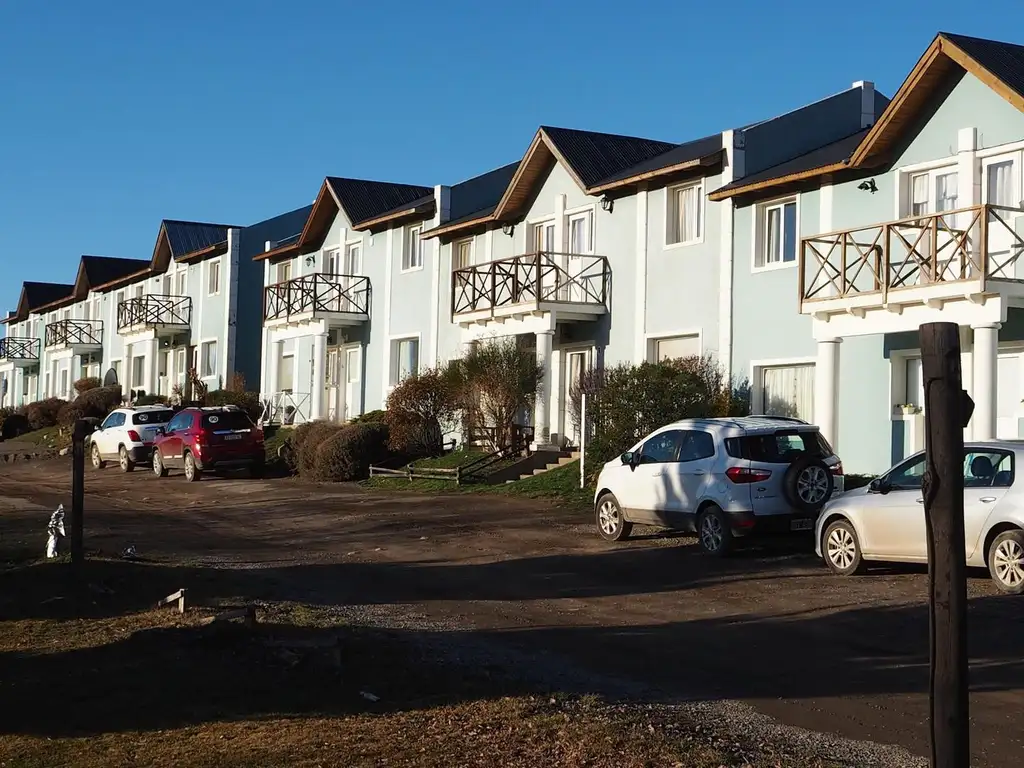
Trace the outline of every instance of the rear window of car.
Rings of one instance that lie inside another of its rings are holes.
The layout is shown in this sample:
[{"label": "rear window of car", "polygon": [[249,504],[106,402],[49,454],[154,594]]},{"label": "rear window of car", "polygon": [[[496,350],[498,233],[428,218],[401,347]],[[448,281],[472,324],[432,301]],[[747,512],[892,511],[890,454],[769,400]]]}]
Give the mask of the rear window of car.
[{"label": "rear window of car", "polygon": [[252,422],[244,412],[232,411],[227,412],[209,413],[204,413],[202,423],[205,428],[213,430],[227,430],[250,429],[254,426]]},{"label": "rear window of car", "polygon": [[168,422],[175,413],[171,410],[153,410],[155,411],[138,412],[132,414],[132,423],[135,425],[158,424],[164,424]]},{"label": "rear window of car", "polygon": [[779,430],[773,433],[751,435],[726,439],[726,449],[731,457],[766,463],[791,463],[799,456],[805,453],[822,458],[832,455],[832,450],[827,441],[816,431]]}]

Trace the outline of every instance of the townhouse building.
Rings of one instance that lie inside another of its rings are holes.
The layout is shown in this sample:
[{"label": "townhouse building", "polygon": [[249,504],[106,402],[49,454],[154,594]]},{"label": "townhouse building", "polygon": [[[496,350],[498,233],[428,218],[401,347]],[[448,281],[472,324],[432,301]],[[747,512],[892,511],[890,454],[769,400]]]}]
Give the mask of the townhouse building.
[{"label": "townhouse building", "polygon": [[[873,126],[795,159],[766,168],[711,193],[711,200],[732,200],[736,208],[735,291],[733,297],[735,339],[734,366],[749,370],[755,382],[753,407],[757,410],[783,409],[814,419],[835,443],[846,465],[855,471],[876,472],[924,447],[924,388],[917,328],[924,322],[955,322],[960,326],[964,385],[977,405],[964,437],[977,440],[1020,437],[1024,339],[1024,271],[1019,258],[1024,246],[1024,160],[1024,47],[944,33],[935,38]],[[788,218],[781,261],[775,258],[773,212],[781,209]]]}]

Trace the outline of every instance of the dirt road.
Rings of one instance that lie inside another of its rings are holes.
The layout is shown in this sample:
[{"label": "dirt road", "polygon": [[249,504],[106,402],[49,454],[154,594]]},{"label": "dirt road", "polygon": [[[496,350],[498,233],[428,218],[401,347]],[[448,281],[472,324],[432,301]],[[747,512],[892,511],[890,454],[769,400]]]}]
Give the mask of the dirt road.
[{"label": "dirt road", "polygon": [[[665,700],[737,700],[787,725],[904,747],[917,755],[928,754],[926,576],[920,569],[877,570],[851,580],[829,577],[812,557],[793,546],[755,549],[721,562],[701,556],[689,537],[639,536],[619,546],[598,540],[587,519],[533,501],[466,495],[448,498],[395,495],[343,486],[312,486],[289,480],[264,481],[209,479],[189,486],[178,476],[159,481],[146,471],[123,477],[115,470],[94,471],[87,473],[87,547],[115,553],[132,544],[140,555],[203,566],[259,564],[259,568],[242,569],[254,598],[295,598],[331,605],[401,606],[471,640],[499,645],[545,664],[585,671],[597,693],[617,680],[622,690]],[[983,574],[974,574],[969,583],[973,766],[1016,766],[1024,756],[1024,738],[1016,722],[1024,702],[1024,602],[997,595]],[[51,460],[0,468],[0,516],[3,551],[43,549],[46,512],[67,497],[69,463]]]}]

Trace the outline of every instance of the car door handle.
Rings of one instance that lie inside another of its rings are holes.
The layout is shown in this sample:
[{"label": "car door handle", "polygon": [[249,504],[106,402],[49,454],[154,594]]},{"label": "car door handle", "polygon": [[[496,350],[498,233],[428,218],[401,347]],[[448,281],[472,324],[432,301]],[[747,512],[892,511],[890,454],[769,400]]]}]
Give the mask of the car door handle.
[{"label": "car door handle", "polygon": [[918,503],[923,503],[923,498],[920,498],[916,499],[917,504]]},{"label": "car door handle", "polygon": [[980,498],[980,501],[984,503],[989,503],[993,502],[997,500],[997,497],[989,496],[985,497]]}]

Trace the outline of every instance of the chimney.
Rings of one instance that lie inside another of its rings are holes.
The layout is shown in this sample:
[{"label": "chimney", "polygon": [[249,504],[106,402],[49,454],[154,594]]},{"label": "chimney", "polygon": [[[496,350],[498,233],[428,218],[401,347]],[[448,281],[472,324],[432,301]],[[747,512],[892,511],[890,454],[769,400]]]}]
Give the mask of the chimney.
[{"label": "chimney", "polygon": [[862,129],[872,126],[878,117],[875,113],[875,96],[874,85],[872,81],[857,81],[852,84],[852,89],[861,89],[861,108],[860,125]]},{"label": "chimney", "polygon": [[270,240],[266,240],[268,241],[265,241],[265,252],[268,252],[272,250],[274,246],[274,241]]},{"label": "chimney", "polygon": [[435,216],[436,225],[443,224],[450,220],[450,195],[451,187],[443,185],[435,185],[434,190],[435,201],[437,209]]}]

